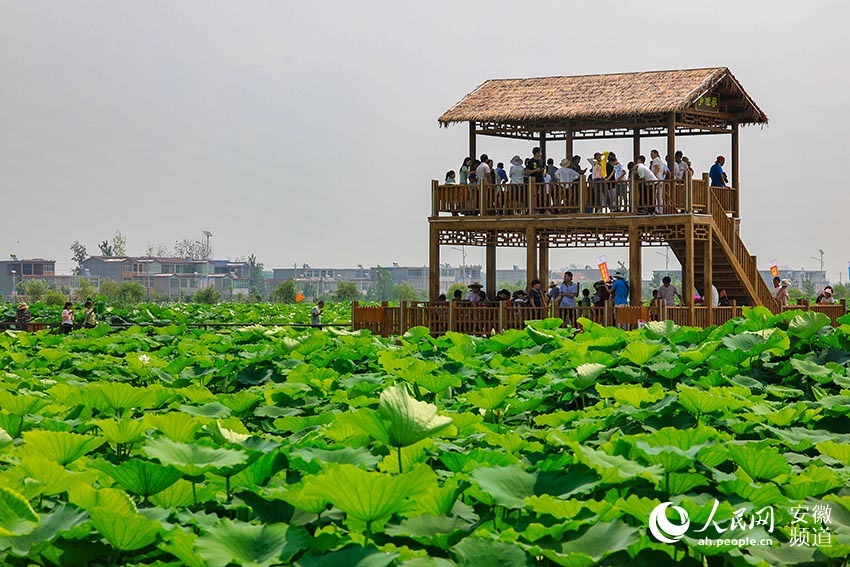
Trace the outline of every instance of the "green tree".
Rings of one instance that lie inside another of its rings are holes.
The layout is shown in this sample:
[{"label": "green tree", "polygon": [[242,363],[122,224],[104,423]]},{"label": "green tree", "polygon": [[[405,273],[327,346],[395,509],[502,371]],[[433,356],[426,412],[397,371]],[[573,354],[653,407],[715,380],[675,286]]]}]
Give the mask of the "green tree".
[{"label": "green tree", "polygon": [[255,294],[264,295],[265,287],[265,277],[263,269],[264,267],[263,263],[257,261],[256,255],[251,254],[246,261],[248,267],[250,283],[250,293]]},{"label": "green tree", "polygon": [[74,294],[77,301],[85,301],[85,299],[94,297],[97,291],[95,287],[91,282],[90,278],[84,277],[80,277],[79,282],[79,287]]},{"label": "green tree", "polygon": [[114,256],[114,251],[112,245],[106,239],[97,246],[100,250],[102,255],[106,257],[110,257]]},{"label": "green tree", "polygon": [[117,302],[121,304],[129,306],[135,305],[143,301],[146,295],[146,290],[142,285],[136,282],[124,282],[118,287]]},{"label": "green tree", "polygon": [[336,301],[357,301],[362,299],[362,295],[356,284],[352,282],[340,282],[337,287],[336,296]]},{"label": "green tree", "polygon": [[76,240],[75,240],[70,247],[70,249],[73,253],[72,258],[77,264],[77,266],[74,270],[75,275],[83,273],[82,264],[88,256],[87,250],[85,245]]},{"label": "green tree", "polygon": [[318,297],[317,296],[318,288],[315,282],[306,281],[299,283],[301,292],[306,298],[314,300]]},{"label": "green tree", "polygon": [[468,291],[467,285],[463,283],[459,282],[454,282],[449,288],[446,293],[447,300],[452,300],[454,295],[455,290],[461,291],[461,297],[465,299]]},{"label": "green tree", "polygon": [[119,296],[120,288],[119,284],[112,280],[102,280],[99,290],[99,295],[104,297],[109,302],[116,302]]},{"label": "green tree", "polygon": [[126,238],[120,231],[116,231],[113,236],[112,241],[112,249],[115,256],[126,256]]},{"label": "green tree", "polygon": [[218,303],[221,299],[221,295],[218,290],[212,287],[207,287],[195,293],[193,300],[195,303],[212,304]]},{"label": "green tree", "polygon": [[47,283],[43,280],[31,279],[23,282],[21,286],[23,294],[32,302],[37,302],[44,298],[50,289]]},{"label": "green tree", "polygon": [[418,301],[419,298],[418,294],[411,284],[407,283],[399,283],[392,288],[392,299],[395,301]]},{"label": "green tree", "polygon": [[278,285],[278,286],[271,294],[270,298],[272,302],[279,303],[290,304],[295,303],[296,295],[296,288],[294,280],[286,280]]},{"label": "green tree", "polygon": [[68,302],[68,297],[60,291],[54,290],[49,290],[46,294],[44,299],[45,305],[56,306],[60,306],[64,305],[67,300]]},{"label": "green tree", "polygon": [[388,269],[379,268],[376,272],[373,280],[370,285],[367,295],[367,299],[371,301],[384,301],[393,299],[393,293],[394,283]]}]

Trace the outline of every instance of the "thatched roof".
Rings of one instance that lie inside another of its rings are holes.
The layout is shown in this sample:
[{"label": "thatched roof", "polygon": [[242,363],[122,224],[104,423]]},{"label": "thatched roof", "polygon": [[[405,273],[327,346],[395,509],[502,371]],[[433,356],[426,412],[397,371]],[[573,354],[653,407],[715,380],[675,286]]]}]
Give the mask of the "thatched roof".
[{"label": "thatched roof", "polygon": [[471,121],[523,125],[569,121],[575,123],[666,114],[691,110],[700,97],[711,92],[719,92],[728,113],[736,116],[741,124],[764,124],[769,120],[726,67],[598,75],[488,80],[438,118],[441,125]]}]

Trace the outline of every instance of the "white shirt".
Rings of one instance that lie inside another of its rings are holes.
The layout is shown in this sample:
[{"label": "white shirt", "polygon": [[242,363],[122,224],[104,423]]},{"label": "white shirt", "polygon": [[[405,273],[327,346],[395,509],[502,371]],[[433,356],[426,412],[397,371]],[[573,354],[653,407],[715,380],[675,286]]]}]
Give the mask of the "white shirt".
[{"label": "white shirt", "polygon": [[688,167],[686,163],[683,162],[679,163],[674,161],[674,167],[673,171],[674,179],[679,180],[684,180],[685,176],[688,171]]},{"label": "white shirt", "polygon": [[566,167],[561,167],[556,171],[555,176],[557,180],[563,183],[570,183],[574,182],[578,180],[580,176],[576,171],[570,168]]},{"label": "white shirt", "polygon": [[617,165],[613,166],[614,172],[614,181],[626,181],[626,171],[623,165],[618,161]]},{"label": "white shirt", "polygon": [[482,162],[476,170],[477,177],[479,181],[483,180],[487,183],[492,183],[491,170],[489,166],[486,162]]},{"label": "white shirt", "polygon": [[656,176],[656,180],[662,177],[665,170],[664,163],[659,155],[658,157],[652,159],[650,165],[651,172]]},{"label": "white shirt", "polygon": [[524,166],[520,165],[514,165],[512,164],[509,171],[509,182],[519,184],[523,183],[524,179]]},{"label": "white shirt", "polygon": [[658,179],[654,174],[645,164],[640,163],[636,165],[636,174],[639,180],[644,181],[655,181]]}]

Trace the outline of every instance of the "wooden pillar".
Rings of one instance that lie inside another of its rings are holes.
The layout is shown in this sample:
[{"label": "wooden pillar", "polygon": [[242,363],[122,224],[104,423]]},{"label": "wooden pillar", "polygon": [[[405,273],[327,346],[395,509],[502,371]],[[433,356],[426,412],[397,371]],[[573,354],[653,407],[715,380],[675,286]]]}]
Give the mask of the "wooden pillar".
[{"label": "wooden pillar", "polygon": [[731,157],[732,161],[731,176],[731,184],[734,189],[733,193],[734,197],[734,217],[740,218],[740,178],[739,139],[739,125],[737,121],[734,121],[731,137]]},{"label": "wooden pillar", "polygon": [[537,244],[536,231],[534,227],[529,226],[526,230],[526,249],[527,253],[526,272],[526,280],[527,286],[534,279],[537,277]]},{"label": "wooden pillar", "polygon": [[642,299],[642,253],[640,233],[640,228],[633,224],[629,229],[629,281],[630,305],[635,306],[640,306]]},{"label": "wooden pillar", "polygon": [[[693,217],[687,217],[685,229],[685,260],[682,266],[682,288],[681,292],[687,306],[693,308],[694,274],[694,228]],[[691,320],[689,324],[694,324]]]},{"label": "wooden pillar", "polygon": [[667,165],[670,171],[670,175],[673,175],[675,159],[674,160],[675,148],[675,136],[676,128],[675,113],[671,113],[668,120],[667,133]]},{"label": "wooden pillar", "polygon": [[469,121],[469,157],[476,159],[476,125],[475,121]]},{"label": "wooden pillar", "polygon": [[485,264],[486,276],[485,287],[488,299],[493,300],[496,294],[496,232],[489,232],[487,239],[485,259]]},{"label": "wooden pillar", "polygon": [[544,168],[546,163],[547,158],[546,143],[546,133],[542,130],[539,135],[539,146],[541,149],[541,154],[543,162]]},{"label": "wooden pillar", "polygon": [[704,263],[703,272],[704,276],[703,289],[703,297],[708,299],[704,301],[708,311],[708,322],[709,326],[714,325],[713,316],[714,315],[713,304],[712,280],[713,280],[712,268],[713,238],[712,229],[710,225],[709,228],[706,242],[704,244]]},{"label": "wooden pillar", "polygon": [[[640,137],[640,128],[633,128],[633,158],[637,158],[640,154],[641,150]],[[631,159],[627,161],[632,161]]]},{"label": "wooden pillar", "polygon": [[429,231],[429,296],[431,302],[437,302],[440,294],[440,257],[439,230],[432,227]]},{"label": "wooden pillar", "polygon": [[566,140],[565,156],[568,160],[574,155],[573,140],[573,134],[572,125],[568,124],[566,128]]},{"label": "wooden pillar", "polygon": [[542,289],[548,291],[549,269],[549,263],[548,240],[544,235],[539,235],[538,258],[538,265],[539,267],[537,277],[542,281]]}]

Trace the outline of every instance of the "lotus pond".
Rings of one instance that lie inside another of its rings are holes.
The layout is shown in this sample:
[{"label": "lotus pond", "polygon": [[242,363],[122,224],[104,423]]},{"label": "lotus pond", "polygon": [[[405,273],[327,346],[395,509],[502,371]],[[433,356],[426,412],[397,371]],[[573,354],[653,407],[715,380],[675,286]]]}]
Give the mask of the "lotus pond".
[{"label": "lotus pond", "polygon": [[835,329],[823,314],[791,312],[776,316],[757,308],[720,327],[702,330],[661,322],[630,332],[584,322],[584,333],[559,328],[560,320],[546,320],[484,339],[450,333],[435,340],[421,327],[390,341],[362,332],[248,326],[213,332],[177,324],[112,332],[107,325],[65,336],[7,331],[0,338],[0,565],[301,566],[369,566],[682,565],[844,565],[850,551],[850,315]]}]

